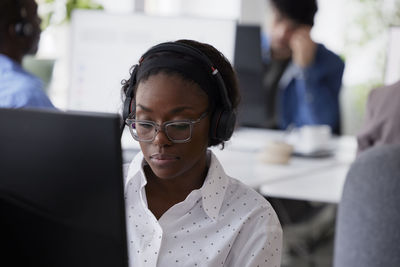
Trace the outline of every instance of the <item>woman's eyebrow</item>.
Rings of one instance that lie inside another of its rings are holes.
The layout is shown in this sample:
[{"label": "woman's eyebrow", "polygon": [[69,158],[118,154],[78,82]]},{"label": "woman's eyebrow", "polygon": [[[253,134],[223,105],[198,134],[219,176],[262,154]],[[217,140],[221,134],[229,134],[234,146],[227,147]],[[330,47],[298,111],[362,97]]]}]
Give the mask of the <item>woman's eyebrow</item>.
[{"label": "woman's eyebrow", "polygon": [[[168,113],[173,114],[177,114],[182,112],[186,110],[194,110],[194,108],[190,106],[182,106],[174,108],[173,109],[168,112]],[[135,105],[144,111],[149,112],[153,112],[153,109],[147,107],[140,104]]]},{"label": "woman's eyebrow", "polygon": [[140,104],[137,104],[136,106],[141,108],[143,110],[147,112],[152,112],[153,110]]},{"label": "woman's eyebrow", "polygon": [[189,109],[190,110],[194,110],[194,108],[189,106],[180,106],[182,107],[178,107],[171,110],[170,113],[173,114],[181,113],[181,112]]}]

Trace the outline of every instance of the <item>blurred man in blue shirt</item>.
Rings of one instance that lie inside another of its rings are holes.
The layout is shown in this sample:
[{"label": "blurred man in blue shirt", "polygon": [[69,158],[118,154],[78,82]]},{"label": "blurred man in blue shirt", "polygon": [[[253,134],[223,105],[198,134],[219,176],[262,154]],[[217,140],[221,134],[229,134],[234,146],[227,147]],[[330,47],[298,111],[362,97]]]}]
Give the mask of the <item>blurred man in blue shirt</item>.
[{"label": "blurred man in blue shirt", "polygon": [[317,10],[317,0],[270,0],[272,13],[271,25],[268,34],[263,40],[263,54],[265,66],[264,86],[268,95],[267,104],[269,120],[269,127],[274,128],[286,129],[289,125],[300,127],[304,125],[325,124],[330,125],[335,134],[340,131],[340,121],[339,96],[344,68],[344,63],[338,56],[321,44],[316,43],[311,39],[310,32],[314,22],[314,17]]},{"label": "blurred man in blue shirt", "polygon": [[33,54],[37,52],[40,35],[40,19],[37,14],[37,5],[35,0],[1,0],[0,5],[0,108],[21,108],[25,107],[44,108],[54,108],[49,99],[43,91],[43,85],[40,79],[22,69],[21,63],[24,55]]},{"label": "blurred man in blue shirt", "polygon": [[[334,133],[340,133],[340,120],[339,97],[344,69],[344,63],[338,56],[324,46],[313,41],[310,34],[314,21],[314,17],[318,9],[316,0],[269,0],[271,11],[271,22],[268,36],[264,36],[263,43],[263,58],[265,65],[263,84],[267,94],[268,127],[273,128],[285,129],[292,125],[296,127],[321,124],[329,125]],[[285,233],[284,237],[283,262],[288,263],[293,257],[304,257],[316,259],[315,255],[319,249],[333,240],[335,205],[331,205],[297,200],[270,198],[270,202],[274,207],[282,224]],[[318,261],[314,262],[318,267]]]}]

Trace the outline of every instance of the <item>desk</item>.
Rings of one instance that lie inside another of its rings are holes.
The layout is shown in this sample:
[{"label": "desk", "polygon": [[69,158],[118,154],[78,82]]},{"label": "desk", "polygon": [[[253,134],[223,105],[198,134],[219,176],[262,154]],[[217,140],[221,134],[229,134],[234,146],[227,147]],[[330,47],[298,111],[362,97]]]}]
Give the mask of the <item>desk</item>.
[{"label": "desk", "polygon": [[284,198],[292,199],[313,201],[333,203],[339,203],[341,198],[342,190],[350,164],[339,164],[341,165],[331,166],[312,173],[304,173],[293,179],[284,179],[277,181],[266,183],[259,188],[260,193],[266,196]]},{"label": "desk", "polygon": [[235,131],[231,141],[227,142],[224,150],[212,149],[217,156],[228,175],[238,179],[257,190],[262,194],[266,196],[335,203],[340,201],[343,186],[347,172],[356,155],[356,141],[354,137],[350,136],[346,136],[336,137],[333,139],[335,151],[331,157],[321,158],[292,157],[288,165],[277,165],[265,164],[258,160],[258,155],[262,150],[264,145],[270,140],[282,138],[284,132],[264,129],[242,128]]},{"label": "desk", "polygon": [[[277,165],[265,164],[258,160],[258,154],[261,152],[268,141],[284,137],[282,131],[251,128],[239,128],[234,133],[230,141],[226,142],[224,151],[217,147],[211,148],[220,161],[227,174],[237,179],[259,191],[263,195],[267,196],[336,203],[340,200],[343,185],[347,171],[355,157],[356,147],[355,138],[350,136],[335,137],[334,139],[336,150],[332,157],[320,158],[292,157],[288,165]],[[128,132],[125,132],[122,139],[122,145],[125,155],[129,155],[129,158],[125,157],[125,162],[129,161],[132,156],[140,149],[138,143],[134,141]]]}]

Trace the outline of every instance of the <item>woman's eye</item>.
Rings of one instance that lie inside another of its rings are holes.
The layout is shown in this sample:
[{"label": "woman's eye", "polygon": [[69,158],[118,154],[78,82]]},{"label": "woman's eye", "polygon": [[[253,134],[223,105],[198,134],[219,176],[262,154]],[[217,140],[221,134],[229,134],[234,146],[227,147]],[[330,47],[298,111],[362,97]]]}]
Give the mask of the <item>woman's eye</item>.
[{"label": "woman's eye", "polygon": [[136,122],[136,128],[140,128],[138,127],[142,128],[149,129],[153,128],[153,125],[148,123],[138,122]]},{"label": "woman's eye", "polygon": [[175,124],[170,124],[169,127],[171,130],[181,130],[179,131],[187,130],[189,128],[189,124],[187,123],[173,123]]}]

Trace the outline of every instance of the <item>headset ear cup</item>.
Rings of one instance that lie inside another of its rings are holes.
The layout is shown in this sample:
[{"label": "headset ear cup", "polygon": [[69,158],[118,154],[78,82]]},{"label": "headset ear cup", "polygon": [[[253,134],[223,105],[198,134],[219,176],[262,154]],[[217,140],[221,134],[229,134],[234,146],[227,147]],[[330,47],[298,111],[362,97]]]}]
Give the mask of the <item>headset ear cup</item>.
[{"label": "headset ear cup", "polygon": [[217,126],[217,137],[221,140],[225,141],[229,140],[233,133],[235,125],[236,119],[236,115],[230,110],[225,110],[221,113],[219,123]]},{"label": "headset ear cup", "polygon": [[128,117],[131,112],[131,106],[132,98],[129,96],[127,96],[124,102],[123,111],[123,120],[125,121]]},{"label": "headset ear cup", "polygon": [[130,113],[134,111],[134,106],[132,106],[132,101],[134,97],[134,88],[136,85],[137,65],[136,65],[133,70],[130,78],[129,85],[125,93],[125,99],[123,109],[123,120],[126,120],[128,117]]},{"label": "headset ear cup", "polygon": [[229,140],[233,133],[235,127],[236,119],[236,114],[231,110],[227,110],[217,109],[214,113],[214,114],[211,121],[210,134],[212,140],[219,141],[225,141]]},{"label": "headset ear cup", "polygon": [[18,36],[24,36],[24,32],[23,27],[24,29],[24,24],[21,22],[17,23],[16,23],[14,27],[15,34]]},{"label": "headset ear cup", "polygon": [[129,85],[125,93],[125,98],[122,110],[122,120],[120,129],[121,137],[123,132],[125,125],[125,121],[129,116],[132,111],[133,113],[135,109],[134,100],[134,87],[136,86],[136,82],[137,64],[133,69],[129,83]]},{"label": "headset ear cup", "polygon": [[32,24],[28,22],[22,21],[23,22],[19,22],[14,25],[14,30],[16,35],[22,37],[27,37],[31,36],[33,32],[33,28]]},{"label": "headset ear cup", "polygon": [[130,104],[132,100],[132,98],[130,97],[126,97],[125,99],[123,108],[122,113],[122,118],[120,128],[120,135],[122,136],[125,125],[125,121],[128,117],[130,113]]},{"label": "headset ear cup", "polygon": [[218,143],[221,140],[218,140],[217,135],[217,130],[221,113],[221,111],[222,110],[218,109],[214,111],[211,118],[210,129],[210,135],[209,133],[210,139],[210,145],[214,145]]}]

